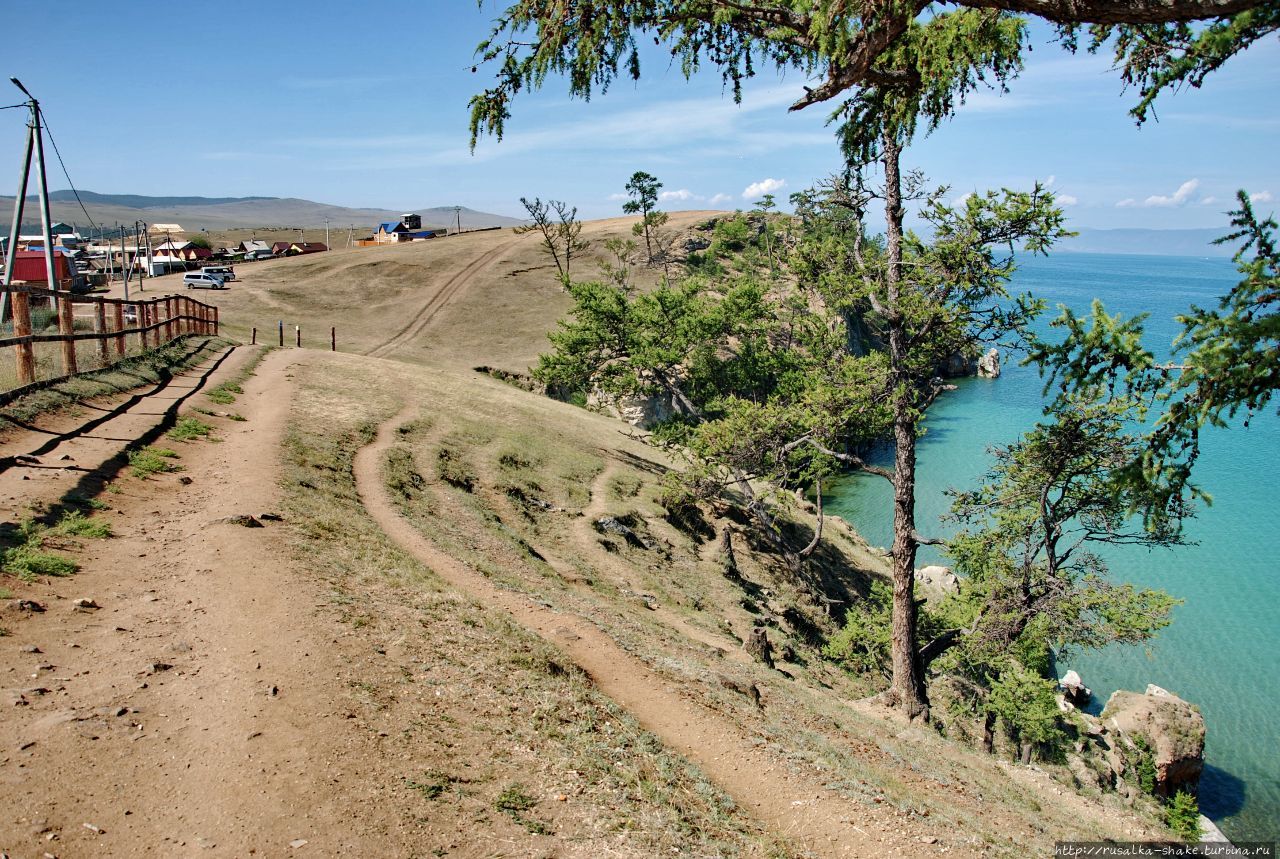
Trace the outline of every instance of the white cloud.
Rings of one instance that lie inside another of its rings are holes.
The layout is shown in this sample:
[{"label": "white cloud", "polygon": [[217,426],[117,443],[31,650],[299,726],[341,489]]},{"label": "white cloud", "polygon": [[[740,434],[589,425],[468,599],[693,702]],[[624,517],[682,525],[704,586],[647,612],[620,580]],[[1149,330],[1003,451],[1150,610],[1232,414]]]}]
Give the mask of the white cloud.
[{"label": "white cloud", "polygon": [[617,202],[624,201],[628,199],[628,195],[624,193],[619,192],[608,195],[607,200],[610,201]]},{"label": "white cloud", "polygon": [[1218,202],[1218,198],[1211,196],[1202,198],[1199,204],[1204,205],[1212,205]]},{"label": "white cloud", "polygon": [[717,193],[707,201],[708,205],[714,207],[733,201],[733,196],[728,194],[721,193]]},{"label": "white cloud", "polygon": [[770,178],[766,178],[750,185],[743,191],[742,195],[743,199],[753,199],[780,190],[786,186],[785,180]]},{"label": "white cloud", "polygon": [[1043,183],[1046,188],[1052,188],[1055,183],[1056,179],[1056,175],[1050,175]]},{"label": "white cloud", "polygon": [[1175,207],[1185,205],[1199,186],[1201,180],[1193,178],[1183,183],[1172,196],[1158,195],[1153,195],[1146,198],[1142,205],[1146,207]]},{"label": "white cloud", "polygon": [[1119,208],[1129,208],[1138,205],[1136,200],[1133,198],[1126,198],[1119,201],[1114,205]]},{"label": "white cloud", "polygon": [[1251,201],[1254,203],[1267,203],[1272,202],[1275,198],[1273,194],[1269,191],[1263,191],[1250,194]]},{"label": "white cloud", "polygon": [[957,208],[965,206],[970,198],[974,197],[975,193],[971,191],[966,193],[952,201],[952,205]]},{"label": "white cloud", "polygon": [[1078,198],[1074,196],[1066,194],[1060,194],[1055,197],[1055,202],[1063,206],[1070,206],[1077,205],[1079,202]]},{"label": "white cloud", "polygon": [[659,194],[659,199],[661,202],[682,201],[686,201],[694,199],[701,199],[687,189],[680,189],[672,191],[664,191]]}]

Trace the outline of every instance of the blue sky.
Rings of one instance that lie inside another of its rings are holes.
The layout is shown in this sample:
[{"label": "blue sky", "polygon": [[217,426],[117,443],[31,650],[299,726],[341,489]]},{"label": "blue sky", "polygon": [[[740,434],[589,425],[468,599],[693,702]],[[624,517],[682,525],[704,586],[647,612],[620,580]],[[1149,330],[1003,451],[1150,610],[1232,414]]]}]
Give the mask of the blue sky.
[{"label": "blue sky", "polygon": [[[500,4],[438,0],[382,6],[313,2],[303,16],[230,1],[192,16],[168,4],[134,4],[129,15],[104,4],[28,8],[4,21],[3,77],[18,76],[39,97],[76,186],[105,193],[301,197],[335,204],[400,210],[458,204],[509,215],[521,215],[519,196],[564,198],[589,218],[619,215],[622,186],[634,170],[647,170],[664,182],[667,209],[747,207],[766,188],[781,199],[840,167],[823,106],[787,113],[804,80],[767,71],[749,84],[743,104],[735,105],[713,72],[688,81],[657,51],[649,57],[640,83],[624,82],[588,103],[568,99],[561,81],[516,102],[505,141],[484,140],[473,155],[467,148],[467,99],[493,80],[485,67],[472,74],[473,48],[486,34]],[[1137,129],[1126,113],[1132,102],[1104,57],[1072,56],[1040,39],[1010,94],[979,93],[944,127],[909,150],[906,161],[955,193],[1051,180],[1075,227],[1222,227],[1236,188],[1254,193],[1265,211],[1280,197],[1280,85],[1280,39],[1254,46],[1210,78],[1205,87],[1165,98],[1158,106],[1160,121]],[[13,194],[24,131],[22,110],[0,110],[0,191]],[[66,187],[54,164],[50,188]],[[16,88],[0,105],[21,100]]]}]

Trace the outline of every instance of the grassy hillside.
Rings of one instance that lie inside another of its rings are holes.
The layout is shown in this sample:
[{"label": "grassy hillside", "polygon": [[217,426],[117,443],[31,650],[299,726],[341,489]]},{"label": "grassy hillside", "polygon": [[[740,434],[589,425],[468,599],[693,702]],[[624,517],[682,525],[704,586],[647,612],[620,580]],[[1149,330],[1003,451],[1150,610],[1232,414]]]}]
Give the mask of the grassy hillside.
[{"label": "grassy hillside", "polygon": [[[545,802],[514,823],[538,837],[602,827],[622,838],[621,855],[645,856],[696,843],[710,855],[806,855],[794,844],[777,844],[727,805],[723,797],[571,672],[565,657],[492,611],[460,599],[430,571],[407,556],[371,521],[356,493],[352,460],[380,423],[409,406],[414,411],[383,460],[381,480],[406,519],[435,546],[497,587],[564,615],[585,618],[682,696],[717,716],[778,760],[778,778],[813,779],[847,803],[849,821],[867,835],[868,855],[952,851],[958,854],[1049,855],[1054,839],[1144,838],[1162,831],[1140,813],[1122,808],[1114,795],[1080,798],[1066,769],[1019,767],[977,752],[865,703],[868,687],[824,661],[817,650],[836,623],[728,507],[705,511],[703,522],[675,522],[661,504],[659,481],[676,464],[617,421],[504,384],[474,367],[526,372],[570,303],[533,237],[502,230],[410,245],[357,249],[242,266],[232,289],[206,296],[221,307],[225,333],[274,343],[276,322],[301,326],[306,346],[327,350],[329,326],[338,328],[340,355],[313,354],[295,366],[287,483],[299,557],[332,582],[334,604],[349,607],[349,622],[412,648],[441,672],[449,727],[415,712],[395,674],[370,678],[364,693],[383,724],[414,738],[414,760],[435,773],[449,818],[463,828],[516,782],[533,797],[566,794],[564,772],[571,772],[584,803],[562,809]],[[840,521],[831,517],[819,572],[859,592],[885,562]],[[776,671],[746,657],[742,641],[760,625],[783,655]],[[598,254],[606,237],[629,235],[629,219],[590,223],[584,233]],[[741,578],[726,578],[716,548],[724,529],[733,532]],[[616,748],[601,747],[596,733],[576,730],[583,720],[619,731]],[[812,532],[813,516],[799,507],[789,515],[797,538]],[[690,230],[706,213],[680,213],[672,227]],[[147,290],[172,291],[176,282],[149,280]],[[594,829],[581,856],[605,843]],[[685,832],[672,843],[662,832]]]}]

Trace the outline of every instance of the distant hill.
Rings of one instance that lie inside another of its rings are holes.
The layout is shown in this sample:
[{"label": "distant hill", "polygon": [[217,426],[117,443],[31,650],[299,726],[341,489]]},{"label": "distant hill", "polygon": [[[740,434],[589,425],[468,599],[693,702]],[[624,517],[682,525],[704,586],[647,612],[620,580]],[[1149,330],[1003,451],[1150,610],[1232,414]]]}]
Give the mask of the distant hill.
[{"label": "distant hill", "polygon": [[1099,229],[1081,228],[1077,237],[1065,240],[1055,246],[1054,252],[1142,254],[1140,255],[1231,257],[1237,248],[1231,244],[1215,245],[1211,243],[1226,232],[1226,228],[1180,229]]},{"label": "distant hill", "polygon": [[[211,198],[192,196],[153,197],[123,194],[117,195],[80,191],[80,198],[92,219],[100,226],[133,225],[136,220],[151,223],[179,223],[187,232],[241,228],[323,228],[327,220],[334,229],[355,225],[357,233],[370,234],[378,222],[398,219],[407,210],[421,215],[425,226],[453,226],[456,222],[453,206],[438,206],[404,210],[351,208],[294,198],[257,197]],[[50,192],[51,214],[55,220],[87,227],[85,216],[72,191]],[[525,223],[519,219],[461,207],[462,228],[513,226]],[[11,211],[13,197],[0,197],[0,211]],[[33,221],[35,212],[29,208],[26,221]]]}]

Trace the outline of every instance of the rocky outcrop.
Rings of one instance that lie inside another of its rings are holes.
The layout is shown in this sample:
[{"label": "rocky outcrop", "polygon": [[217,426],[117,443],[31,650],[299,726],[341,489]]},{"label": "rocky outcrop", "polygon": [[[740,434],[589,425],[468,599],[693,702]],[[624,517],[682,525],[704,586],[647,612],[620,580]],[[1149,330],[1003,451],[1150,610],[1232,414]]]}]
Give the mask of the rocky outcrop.
[{"label": "rocky outcrop", "polygon": [[599,392],[595,392],[588,396],[587,407],[614,416],[638,428],[647,430],[683,412],[670,394],[665,392],[647,396],[632,396],[610,397]]},{"label": "rocky outcrop", "polygon": [[1068,670],[1064,677],[1059,682],[1059,686],[1064,696],[1065,700],[1075,707],[1082,708],[1088,705],[1092,697],[1092,692],[1083,682],[1079,674],[1073,670]]},{"label": "rocky outcrop", "polygon": [[998,378],[1001,374],[1001,365],[999,351],[994,346],[977,360],[976,369],[978,377],[983,378]]},{"label": "rocky outcrop", "polygon": [[1150,755],[1154,771],[1154,794],[1168,798],[1181,789],[1195,794],[1203,767],[1205,722],[1197,707],[1158,686],[1149,685],[1145,694],[1121,690],[1112,694],[1101,715],[1102,724],[1120,740],[1116,744],[1123,757],[1126,768],[1142,766],[1144,755]]},{"label": "rocky outcrop", "polygon": [[945,566],[933,565],[918,569],[915,574],[916,581],[927,600],[934,601],[959,592],[959,579],[951,569]]}]

